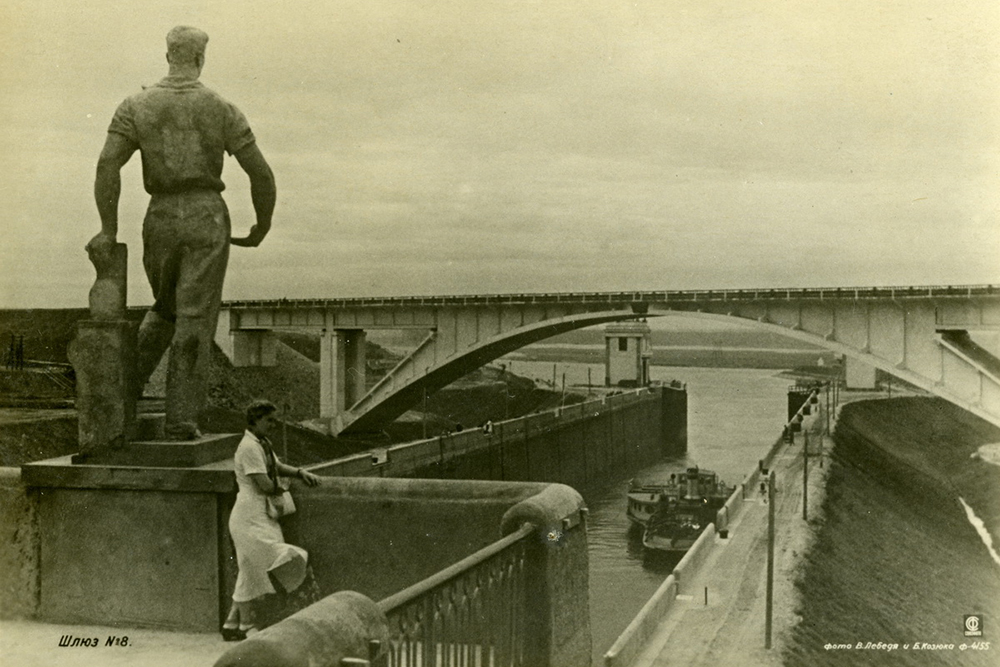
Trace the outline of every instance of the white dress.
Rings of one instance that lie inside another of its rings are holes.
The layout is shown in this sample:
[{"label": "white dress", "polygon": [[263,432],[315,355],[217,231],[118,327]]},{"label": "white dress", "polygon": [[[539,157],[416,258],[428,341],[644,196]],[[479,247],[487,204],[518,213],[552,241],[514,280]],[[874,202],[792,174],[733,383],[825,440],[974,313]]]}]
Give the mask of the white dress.
[{"label": "white dress", "polygon": [[229,528],[236,551],[238,571],[233,598],[234,602],[246,602],[276,591],[267,573],[282,568],[280,580],[284,582],[288,591],[295,590],[305,578],[308,554],[304,549],[285,543],[279,523],[267,515],[265,495],[259,491],[249,475],[258,473],[267,474],[266,454],[263,446],[255,435],[247,430],[237,449],[234,458],[234,469],[238,486],[238,493],[229,521]]}]

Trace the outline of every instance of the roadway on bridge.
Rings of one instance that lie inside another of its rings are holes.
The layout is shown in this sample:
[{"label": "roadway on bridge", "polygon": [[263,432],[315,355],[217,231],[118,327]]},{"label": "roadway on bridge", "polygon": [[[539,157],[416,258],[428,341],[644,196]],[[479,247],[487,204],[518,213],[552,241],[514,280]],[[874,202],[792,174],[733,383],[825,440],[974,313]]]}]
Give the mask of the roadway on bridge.
[{"label": "roadway on bridge", "polygon": [[[802,555],[807,548],[810,532],[802,516],[803,452],[804,436],[799,433],[794,444],[784,446],[772,464],[776,474],[776,524],[772,648],[765,650],[765,630],[768,505],[758,491],[746,501],[726,540],[716,536],[716,544],[705,562],[689,582],[682,582],[681,594],[633,665],[645,667],[781,666],[782,645],[795,622],[796,597],[794,583]],[[807,504],[810,520],[818,516],[827,467],[820,468],[820,450],[828,453],[830,442],[824,442],[820,434],[821,420],[816,418],[806,427],[810,430],[809,493]]]}]

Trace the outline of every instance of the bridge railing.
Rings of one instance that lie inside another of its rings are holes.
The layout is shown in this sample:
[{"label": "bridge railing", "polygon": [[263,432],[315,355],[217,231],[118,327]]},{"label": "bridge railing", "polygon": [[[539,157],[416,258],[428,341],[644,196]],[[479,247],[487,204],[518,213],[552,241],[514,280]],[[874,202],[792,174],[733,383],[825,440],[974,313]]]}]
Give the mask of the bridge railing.
[{"label": "bridge railing", "polygon": [[223,307],[236,310],[300,308],[307,309],[492,306],[503,305],[587,304],[591,305],[612,304],[650,303],[777,299],[863,299],[996,296],[1000,293],[1000,285],[978,284],[960,285],[769,288],[608,292],[514,293],[506,294],[332,298],[328,299],[291,299],[226,301]]},{"label": "bridge railing", "polygon": [[526,574],[528,543],[535,530],[531,524],[525,524],[522,528],[434,575],[378,603],[389,620],[388,667],[517,667],[525,664],[526,629],[528,620]]}]

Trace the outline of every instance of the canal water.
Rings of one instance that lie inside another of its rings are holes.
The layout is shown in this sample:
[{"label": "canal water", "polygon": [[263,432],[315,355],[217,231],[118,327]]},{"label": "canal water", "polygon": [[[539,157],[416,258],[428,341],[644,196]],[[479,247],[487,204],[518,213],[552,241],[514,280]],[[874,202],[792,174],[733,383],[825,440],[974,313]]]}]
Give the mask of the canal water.
[{"label": "canal water", "polygon": [[[688,452],[683,458],[663,461],[635,474],[651,475],[670,474],[692,464],[713,470],[728,484],[735,485],[755,466],[779,436],[787,417],[787,389],[791,382],[773,370],[713,368],[664,367],[653,366],[650,378],[662,381],[678,380],[688,385]],[[636,531],[630,531],[626,512],[626,491],[630,477],[608,480],[602,487],[587,490],[590,594],[594,665],[601,665],[601,657],[672,570],[677,559],[647,558]],[[604,380],[604,364],[551,363],[515,360],[508,369],[515,373],[547,383],[552,383],[554,365],[557,389],[562,387],[564,375],[566,389],[585,393],[589,375],[596,384]]]}]

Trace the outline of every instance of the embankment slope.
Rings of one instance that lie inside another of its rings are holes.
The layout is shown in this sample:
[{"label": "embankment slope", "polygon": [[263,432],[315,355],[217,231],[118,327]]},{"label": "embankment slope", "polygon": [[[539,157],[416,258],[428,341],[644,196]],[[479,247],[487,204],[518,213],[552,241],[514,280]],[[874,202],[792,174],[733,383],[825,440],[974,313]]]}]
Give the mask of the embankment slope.
[{"label": "embankment slope", "polygon": [[[959,499],[963,498],[988,526],[996,543],[1000,525],[1000,468],[973,456],[980,445],[1000,441],[1000,430],[937,398],[909,397],[847,404],[843,407],[836,430],[823,510],[816,526],[816,539],[806,558],[797,585],[801,595],[800,622],[793,631],[783,654],[784,665],[1000,665],[1000,646],[995,635],[981,638],[992,643],[989,651],[958,648],[977,640],[964,636],[964,615],[984,614],[986,635],[994,635],[1000,615],[1000,568],[967,518]],[[857,647],[859,642],[898,644],[894,651]],[[917,649],[917,644],[954,645],[953,649]],[[849,645],[853,648],[828,648],[834,645]]]}]

